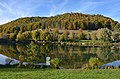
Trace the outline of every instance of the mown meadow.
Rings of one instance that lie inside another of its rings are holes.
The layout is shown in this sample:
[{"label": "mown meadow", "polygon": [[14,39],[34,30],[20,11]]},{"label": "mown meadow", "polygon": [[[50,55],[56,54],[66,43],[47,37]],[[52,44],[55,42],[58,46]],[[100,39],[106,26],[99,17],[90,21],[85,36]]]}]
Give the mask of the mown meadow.
[{"label": "mown meadow", "polygon": [[120,79],[120,74],[119,76],[120,70],[118,69],[106,69],[108,70],[104,69],[32,69],[16,68],[2,68],[4,69],[0,69],[0,79]]}]

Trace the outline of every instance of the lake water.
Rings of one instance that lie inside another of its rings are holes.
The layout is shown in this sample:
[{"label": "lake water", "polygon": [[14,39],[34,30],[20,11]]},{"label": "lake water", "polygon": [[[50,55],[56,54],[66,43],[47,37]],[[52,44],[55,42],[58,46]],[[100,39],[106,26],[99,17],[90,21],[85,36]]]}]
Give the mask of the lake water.
[{"label": "lake water", "polygon": [[[104,46],[102,47],[85,46],[74,46],[58,45],[53,44],[55,45],[50,44],[52,45],[40,45],[34,44],[30,43],[32,44],[22,45],[0,45],[0,64],[4,64],[3,65],[9,62],[8,59],[10,58],[14,59],[12,60],[14,61],[9,64],[14,64],[20,62],[20,61],[25,62],[42,63],[46,63],[46,59],[46,57],[50,58],[48,59],[59,58],[61,62],[59,66],[65,68],[71,68],[71,69],[75,68],[79,68],[84,67],[87,63],[88,65],[88,62],[91,57],[95,57],[100,58],[98,59],[102,62],[100,63],[103,64],[115,61],[120,60],[120,49],[116,48],[118,49],[111,49],[111,47]],[[49,60],[47,60],[48,61],[47,64],[49,64]]]}]

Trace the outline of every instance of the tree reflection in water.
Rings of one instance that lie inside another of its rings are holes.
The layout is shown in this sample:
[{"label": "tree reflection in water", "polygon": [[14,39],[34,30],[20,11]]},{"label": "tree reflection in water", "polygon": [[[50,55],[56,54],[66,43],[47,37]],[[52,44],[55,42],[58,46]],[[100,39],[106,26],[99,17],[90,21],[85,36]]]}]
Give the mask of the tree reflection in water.
[{"label": "tree reflection in water", "polygon": [[50,59],[57,58],[59,58],[61,61],[60,66],[64,67],[65,68],[80,68],[87,64],[88,64],[88,62],[91,57],[95,57],[99,58],[99,60],[103,63],[111,62],[112,61],[119,60],[120,58],[120,49],[111,49],[111,47],[93,47],[85,46],[87,47],[83,46],[77,46],[57,45],[53,44],[41,45],[43,44],[39,45],[33,43],[29,43],[31,44],[23,45],[0,45],[0,54],[2,54],[15,59],[21,61],[20,63],[22,64],[22,62],[34,63],[39,62],[37,63],[46,62],[46,57],[50,57]]}]

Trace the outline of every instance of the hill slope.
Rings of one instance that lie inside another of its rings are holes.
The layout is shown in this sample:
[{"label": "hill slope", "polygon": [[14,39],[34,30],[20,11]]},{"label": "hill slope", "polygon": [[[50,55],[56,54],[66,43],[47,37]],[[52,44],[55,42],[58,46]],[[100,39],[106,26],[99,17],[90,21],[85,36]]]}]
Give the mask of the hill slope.
[{"label": "hill slope", "polygon": [[100,15],[93,15],[78,13],[66,13],[64,14],[55,16],[47,17],[31,17],[21,18],[10,22],[2,25],[0,27],[0,32],[9,33],[13,33],[17,31],[17,32],[21,30],[24,32],[25,31],[29,31],[37,29],[55,28],[62,29],[77,30],[77,29],[90,30],[97,30],[97,29],[106,27],[113,30],[117,27],[118,29],[120,26],[120,24],[116,21],[112,20],[111,18]]}]

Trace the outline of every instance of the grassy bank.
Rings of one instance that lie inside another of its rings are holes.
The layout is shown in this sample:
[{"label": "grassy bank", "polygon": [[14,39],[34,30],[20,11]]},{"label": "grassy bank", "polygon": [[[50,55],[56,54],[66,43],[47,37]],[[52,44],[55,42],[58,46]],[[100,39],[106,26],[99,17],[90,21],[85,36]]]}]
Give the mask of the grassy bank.
[{"label": "grassy bank", "polygon": [[94,70],[96,69],[92,70],[87,70],[77,69],[79,70],[67,69],[68,70],[64,69],[60,70],[44,69],[40,70],[42,69],[18,69],[14,68],[8,69],[4,68],[6,69],[0,69],[0,79],[120,79],[119,72],[120,74],[120,70],[118,69],[112,69],[106,70],[102,69]]}]

